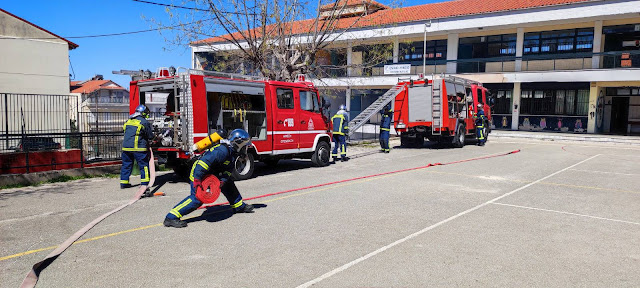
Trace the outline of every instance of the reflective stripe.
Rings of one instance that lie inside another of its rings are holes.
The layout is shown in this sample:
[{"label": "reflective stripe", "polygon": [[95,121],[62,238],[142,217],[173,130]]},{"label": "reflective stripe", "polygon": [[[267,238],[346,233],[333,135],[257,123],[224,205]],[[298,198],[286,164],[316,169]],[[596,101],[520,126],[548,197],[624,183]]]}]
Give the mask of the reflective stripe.
[{"label": "reflective stripe", "polygon": [[123,184],[129,184],[130,183],[129,180],[120,180],[120,183]]},{"label": "reflective stripe", "polygon": [[142,127],[141,125],[138,125],[138,127],[136,131],[136,134],[134,138],[134,148],[139,148],[138,146],[139,138],[139,134]]},{"label": "reflective stripe", "polygon": [[123,151],[132,152],[142,152],[147,151],[147,148],[122,148]]},{"label": "reflective stripe", "polygon": [[180,212],[181,208],[182,209],[192,202],[193,201],[189,198],[182,203],[171,210],[170,213],[178,217],[179,218],[183,217],[182,216]]},{"label": "reflective stripe", "polygon": [[240,207],[243,203],[243,202],[241,199],[240,201],[232,205],[232,208],[236,208]]},{"label": "reflective stripe", "polygon": [[390,131],[390,128],[381,128],[382,131]]},{"label": "reflective stripe", "polygon": [[223,174],[225,174],[229,176],[232,176],[232,173],[228,171],[224,171]]},{"label": "reflective stripe", "polygon": [[333,134],[338,135],[346,135],[344,133],[340,132],[338,132],[334,131]]},{"label": "reflective stripe", "polygon": [[176,209],[173,209],[168,212],[174,215],[179,218],[180,218],[183,216],[177,211],[174,210]]},{"label": "reflective stripe", "polygon": [[231,162],[228,160],[222,163],[225,165],[227,165]]},{"label": "reflective stripe", "polygon": [[196,161],[196,164],[199,165],[205,169],[205,170],[209,170],[209,165],[205,162],[201,160]]},{"label": "reflective stripe", "polygon": [[148,170],[148,166],[146,167],[144,167],[144,178],[141,179],[141,182],[149,182],[150,178],[150,175]]},{"label": "reflective stripe", "polygon": [[193,165],[191,170],[190,173],[189,179],[193,182],[194,180],[194,171],[196,167],[196,165]]},{"label": "reflective stripe", "polygon": [[221,145],[222,144],[218,144],[209,149],[209,151],[213,151],[213,150]]}]

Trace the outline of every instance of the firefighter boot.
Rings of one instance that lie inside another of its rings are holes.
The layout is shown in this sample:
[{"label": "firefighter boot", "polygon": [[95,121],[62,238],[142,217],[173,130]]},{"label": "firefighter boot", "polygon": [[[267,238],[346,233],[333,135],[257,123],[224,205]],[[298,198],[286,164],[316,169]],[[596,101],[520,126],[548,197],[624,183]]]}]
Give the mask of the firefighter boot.
[{"label": "firefighter boot", "polygon": [[124,189],[132,187],[132,185],[128,183],[124,184],[120,184],[120,189]]},{"label": "firefighter boot", "polygon": [[165,218],[163,224],[165,227],[169,227],[182,228],[187,227],[187,222],[184,221],[180,219],[173,219]]},{"label": "firefighter boot", "polygon": [[236,210],[235,209],[235,213],[253,213],[254,207],[252,204],[246,204]]}]

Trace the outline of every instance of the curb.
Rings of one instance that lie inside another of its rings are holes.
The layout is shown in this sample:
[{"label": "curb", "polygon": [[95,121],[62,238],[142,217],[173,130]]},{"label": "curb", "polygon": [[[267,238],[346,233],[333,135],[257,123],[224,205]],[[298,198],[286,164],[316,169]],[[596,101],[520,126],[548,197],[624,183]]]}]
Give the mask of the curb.
[{"label": "curb", "polygon": [[497,133],[493,130],[489,137],[503,138],[526,139],[544,140],[557,141],[573,141],[586,142],[605,143],[620,144],[631,145],[635,145],[640,146],[640,137],[637,139],[623,139],[615,138],[604,136],[578,136],[556,135],[535,135],[527,133]]},{"label": "curb", "polygon": [[0,175],[0,186],[11,185],[16,185],[21,184],[25,185],[47,181],[63,176],[97,176],[107,174],[120,174],[121,163],[115,165],[111,165],[94,167],[47,171],[21,174],[12,174]]}]

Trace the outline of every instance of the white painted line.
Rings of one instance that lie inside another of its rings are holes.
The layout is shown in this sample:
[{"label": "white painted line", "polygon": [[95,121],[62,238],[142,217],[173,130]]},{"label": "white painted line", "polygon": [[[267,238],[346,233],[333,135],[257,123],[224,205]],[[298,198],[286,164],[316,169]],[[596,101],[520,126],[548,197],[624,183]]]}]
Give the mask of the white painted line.
[{"label": "white painted line", "polygon": [[591,170],[572,169],[570,170],[575,171],[576,171],[592,173],[612,174],[618,175],[633,176],[640,176],[640,174],[619,173],[617,172],[600,171],[592,170]]},{"label": "white painted line", "polygon": [[403,243],[422,234],[476,210],[503,198],[504,198],[529,187],[563,172],[579,165],[601,155],[599,154],[586,159],[577,163],[532,182],[493,199],[466,210],[414,233],[378,249],[350,262],[343,265],[301,285],[296,287],[299,288],[309,287],[317,283],[349,268],[380,253],[381,253],[393,247]]},{"label": "white painted line", "polygon": [[563,211],[554,210],[539,208],[524,206],[501,203],[497,203],[495,202],[491,204],[513,207],[518,208],[533,210],[563,214],[583,217],[595,219],[602,220],[617,222],[635,225],[640,225],[640,223],[636,222],[622,220],[602,217],[595,216],[583,214],[574,213]]},{"label": "white painted line", "polygon": [[614,147],[620,145],[628,145],[626,144],[612,144],[606,145],[606,143],[601,143],[604,145],[583,145],[573,142],[567,141],[569,142],[564,142],[548,143],[544,142],[540,143],[531,142],[507,141],[496,141],[495,144],[518,144],[529,145],[552,146],[564,146],[577,147],[598,148],[602,148],[622,150],[633,150],[640,151],[640,148],[624,147]]}]

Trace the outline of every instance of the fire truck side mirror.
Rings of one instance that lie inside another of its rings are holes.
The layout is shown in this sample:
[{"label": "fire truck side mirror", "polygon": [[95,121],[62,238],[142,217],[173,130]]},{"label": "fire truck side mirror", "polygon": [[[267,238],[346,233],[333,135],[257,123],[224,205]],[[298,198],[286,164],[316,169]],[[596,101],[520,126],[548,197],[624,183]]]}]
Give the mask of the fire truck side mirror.
[{"label": "fire truck side mirror", "polygon": [[490,106],[494,106],[495,104],[495,98],[493,95],[489,97],[488,101]]},{"label": "fire truck side mirror", "polygon": [[323,96],[322,99],[322,108],[325,109],[329,109],[331,106],[331,104],[329,100],[326,96]]}]

